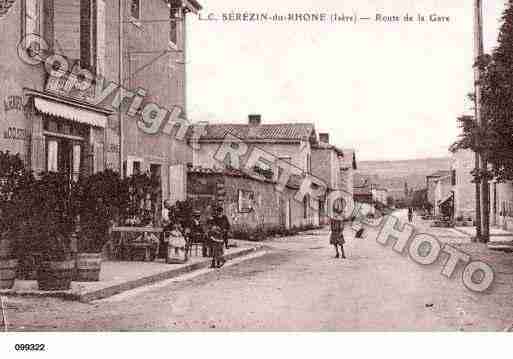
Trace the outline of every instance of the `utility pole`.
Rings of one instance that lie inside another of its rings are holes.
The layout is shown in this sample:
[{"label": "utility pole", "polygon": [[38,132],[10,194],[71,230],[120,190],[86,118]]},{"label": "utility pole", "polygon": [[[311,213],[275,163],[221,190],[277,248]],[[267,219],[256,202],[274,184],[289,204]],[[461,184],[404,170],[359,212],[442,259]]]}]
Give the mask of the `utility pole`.
[{"label": "utility pole", "polygon": [[[481,87],[480,83],[481,77],[481,72],[480,61],[484,53],[483,47],[482,24],[482,0],[474,0],[474,50],[475,56],[474,63],[475,95],[475,119],[478,128],[482,128],[484,124],[484,120],[482,116],[481,105]],[[476,185],[476,233],[479,240],[486,243],[489,239],[489,196],[488,181],[485,179],[480,179]],[[476,169],[480,173],[487,168],[487,161],[480,153],[476,152]],[[479,138],[476,138],[476,144],[479,145]]]},{"label": "utility pole", "polygon": [[[118,0],[118,29],[119,33],[118,42],[118,83],[121,89],[123,86],[123,0]],[[119,135],[119,164],[120,174],[121,178],[124,178],[123,163],[124,165],[124,158],[123,154],[124,150],[123,131],[124,131],[121,103],[118,109]]]}]

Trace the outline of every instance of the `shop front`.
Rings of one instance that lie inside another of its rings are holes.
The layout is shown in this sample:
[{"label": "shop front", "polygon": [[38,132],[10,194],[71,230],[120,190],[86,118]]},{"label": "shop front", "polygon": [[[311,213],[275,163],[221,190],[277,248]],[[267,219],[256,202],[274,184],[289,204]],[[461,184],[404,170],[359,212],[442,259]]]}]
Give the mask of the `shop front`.
[{"label": "shop front", "polygon": [[34,91],[26,93],[29,98],[27,115],[30,119],[29,124],[31,136],[28,150],[30,154],[30,164],[35,173],[46,171],[66,172],[70,179],[77,180],[82,176],[86,176],[96,172],[101,171],[105,168],[106,135],[105,130],[110,112],[104,109],[47,94]]}]

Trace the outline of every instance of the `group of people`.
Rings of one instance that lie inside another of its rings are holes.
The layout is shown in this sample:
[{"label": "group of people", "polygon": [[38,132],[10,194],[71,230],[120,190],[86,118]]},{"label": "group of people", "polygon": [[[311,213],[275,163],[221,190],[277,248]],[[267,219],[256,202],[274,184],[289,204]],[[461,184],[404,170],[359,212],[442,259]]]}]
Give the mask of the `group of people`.
[{"label": "group of people", "polygon": [[[193,211],[192,218],[184,222],[171,217],[164,229],[169,247],[173,249],[182,247],[187,254],[192,244],[202,245],[202,257],[212,257],[211,268],[221,268],[226,262],[224,255],[224,249],[229,249],[229,244],[228,240],[231,227],[228,219],[224,212],[222,207],[214,207],[213,214],[204,224],[201,220],[201,212],[197,210]],[[333,207],[336,214],[330,221],[330,244],[334,246],[336,253],[335,257],[345,259],[346,257],[344,250],[345,241],[343,232],[344,230],[344,210],[343,206],[338,205]]]},{"label": "group of people", "polygon": [[212,257],[211,268],[221,268],[226,262],[224,255],[224,248],[229,249],[229,243],[228,241],[230,229],[230,224],[228,219],[224,212],[222,207],[214,207],[213,214],[204,224],[201,220],[201,212],[197,210],[193,211],[192,218],[181,222],[175,218],[169,218],[168,223],[164,229],[168,243],[169,248],[176,248],[176,245],[169,245],[178,241],[181,236],[183,242],[185,253],[189,253],[190,247],[194,244],[201,245],[202,249],[202,257]]}]

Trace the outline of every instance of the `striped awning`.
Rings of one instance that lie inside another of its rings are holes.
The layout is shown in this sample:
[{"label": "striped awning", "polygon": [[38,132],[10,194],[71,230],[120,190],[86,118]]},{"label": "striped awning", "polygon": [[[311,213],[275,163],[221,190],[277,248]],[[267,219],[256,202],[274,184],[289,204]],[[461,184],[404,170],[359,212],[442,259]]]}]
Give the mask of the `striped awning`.
[{"label": "striped awning", "polygon": [[67,119],[76,122],[86,124],[91,126],[105,128],[107,123],[107,115],[73,106],[66,104],[35,97],[34,102],[36,109],[42,113]]}]

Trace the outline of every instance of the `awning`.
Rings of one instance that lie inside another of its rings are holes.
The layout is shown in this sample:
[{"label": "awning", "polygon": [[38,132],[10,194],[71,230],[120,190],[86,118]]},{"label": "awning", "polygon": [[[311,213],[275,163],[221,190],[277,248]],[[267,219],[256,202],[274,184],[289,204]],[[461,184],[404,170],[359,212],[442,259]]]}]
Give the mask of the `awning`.
[{"label": "awning", "polygon": [[448,203],[453,200],[453,195],[451,192],[451,194],[447,196],[444,200],[440,201],[438,205],[440,207],[447,203]]},{"label": "awning", "polygon": [[92,126],[105,128],[107,123],[107,116],[103,114],[65,104],[47,100],[39,97],[35,97],[34,102],[36,109],[43,113],[50,115],[64,118],[72,121],[86,124]]}]

